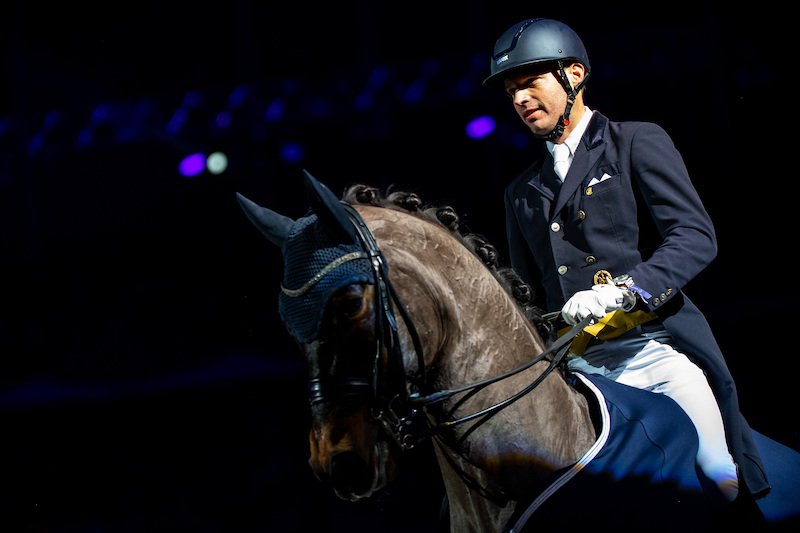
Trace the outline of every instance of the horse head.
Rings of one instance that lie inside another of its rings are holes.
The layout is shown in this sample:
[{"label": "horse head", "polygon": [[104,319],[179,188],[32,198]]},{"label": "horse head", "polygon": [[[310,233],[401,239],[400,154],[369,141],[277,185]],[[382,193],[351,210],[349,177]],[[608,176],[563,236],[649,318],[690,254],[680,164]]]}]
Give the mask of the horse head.
[{"label": "horse head", "polygon": [[403,371],[393,353],[397,348],[394,317],[386,314],[387,305],[385,262],[353,209],[336,198],[327,187],[305,171],[306,193],[311,206],[310,215],[295,220],[261,206],[237,193],[239,203],[250,220],[270,241],[281,249],[284,262],[284,273],[279,300],[280,316],[287,330],[304,352],[309,372],[309,399],[311,415],[309,464],[317,477],[332,484],[336,494],[344,500],[367,498],[393,480],[402,437],[397,429],[407,415],[396,410],[400,404],[405,405],[407,394]]}]

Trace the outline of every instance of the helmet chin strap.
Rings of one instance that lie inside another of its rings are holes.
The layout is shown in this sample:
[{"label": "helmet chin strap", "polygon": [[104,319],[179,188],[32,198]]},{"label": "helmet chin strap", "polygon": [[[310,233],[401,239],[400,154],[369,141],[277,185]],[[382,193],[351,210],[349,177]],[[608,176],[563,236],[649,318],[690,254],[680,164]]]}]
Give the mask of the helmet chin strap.
[{"label": "helmet chin strap", "polygon": [[574,89],[571,85],[566,74],[562,60],[558,60],[557,64],[558,66],[559,77],[562,86],[567,94],[567,102],[563,113],[553,130],[541,138],[553,142],[559,139],[570,122],[569,118],[573,106],[579,92],[588,79],[589,73],[587,72],[583,80]]}]

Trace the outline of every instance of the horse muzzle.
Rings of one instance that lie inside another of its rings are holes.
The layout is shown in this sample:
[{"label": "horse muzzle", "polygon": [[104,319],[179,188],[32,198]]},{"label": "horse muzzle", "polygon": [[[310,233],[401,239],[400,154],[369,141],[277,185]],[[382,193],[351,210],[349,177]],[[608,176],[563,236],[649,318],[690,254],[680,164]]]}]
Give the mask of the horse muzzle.
[{"label": "horse muzzle", "polygon": [[320,420],[312,426],[309,436],[310,455],[309,464],[316,477],[321,481],[331,485],[336,495],[344,500],[355,501],[369,497],[387,485],[394,470],[394,459],[388,442],[381,439],[377,426],[371,422],[363,410],[349,414],[341,419],[337,417]]},{"label": "horse muzzle", "polygon": [[332,459],[331,466],[331,480],[335,494],[343,500],[356,501],[370,497],[376,492],[385,487],[388,481],[387,466],[389,459],[388,443],[380,441],[375,443],[371,457],[371,465],[364,462],[355,453],[345,453],[339,454]]}]

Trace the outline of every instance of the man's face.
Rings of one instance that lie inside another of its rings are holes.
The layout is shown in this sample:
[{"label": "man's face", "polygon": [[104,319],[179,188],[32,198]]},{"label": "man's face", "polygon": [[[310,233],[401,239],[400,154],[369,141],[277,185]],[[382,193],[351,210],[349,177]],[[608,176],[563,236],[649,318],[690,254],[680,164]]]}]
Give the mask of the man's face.
[{"label": "man's face", "polygon": [[[556,125],[565,109],[567,101],[567,96],[566,92],[553,71],[526,71],[511,72],[504,80],[504,89],[513,102],[515,110],[522,120],[535,135],[540,136],[547,135]],[[569,66],[566,71],[573,87],[583,78],[583,67],[577,64]]]}]

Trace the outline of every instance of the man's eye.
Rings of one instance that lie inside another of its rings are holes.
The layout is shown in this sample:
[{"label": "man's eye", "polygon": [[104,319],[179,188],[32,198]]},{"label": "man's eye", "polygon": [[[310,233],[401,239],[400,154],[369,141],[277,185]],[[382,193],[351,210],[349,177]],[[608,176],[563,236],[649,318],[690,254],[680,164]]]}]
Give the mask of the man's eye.
[{"label": "man's eye", "polygon": [[520,90],[525,90],[534,87],[539,78],[532,78],[525,81],[519,85],[508,89],[506,92],[509,97],[513,99],[515,94]]}]

